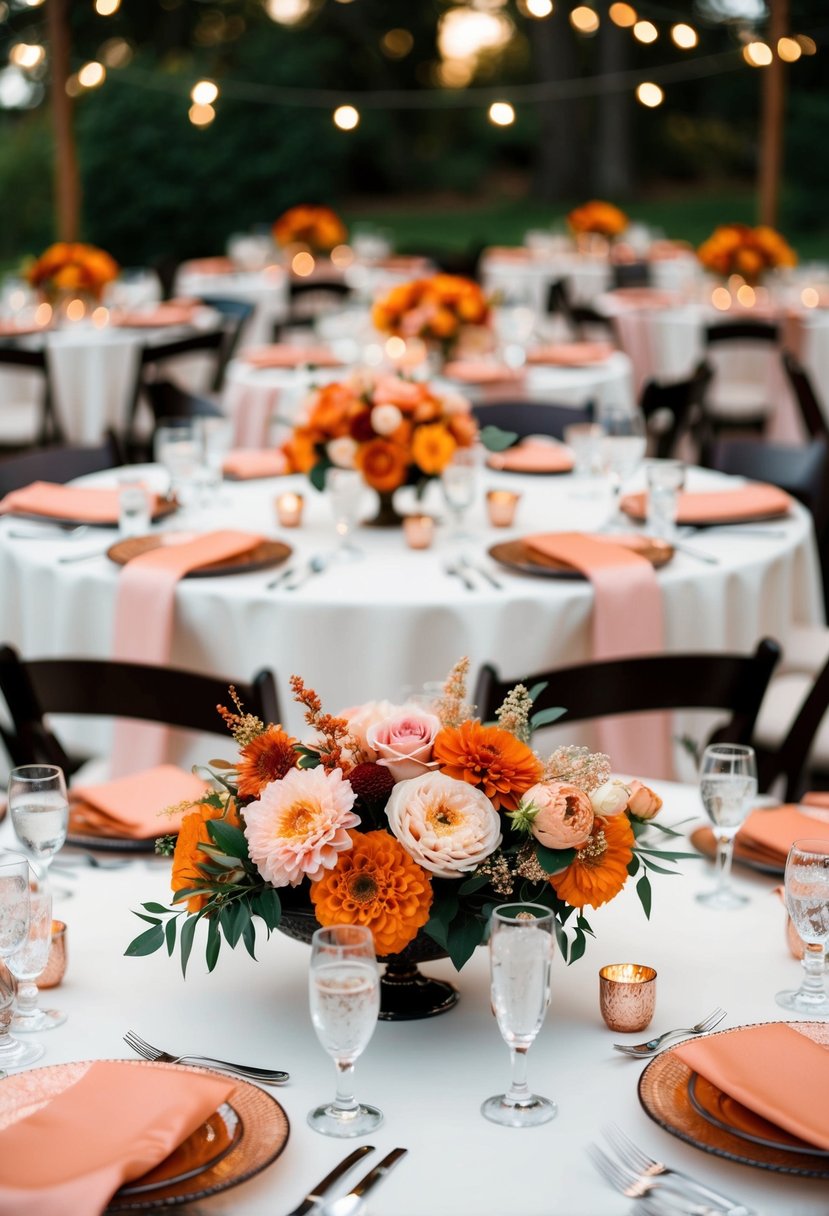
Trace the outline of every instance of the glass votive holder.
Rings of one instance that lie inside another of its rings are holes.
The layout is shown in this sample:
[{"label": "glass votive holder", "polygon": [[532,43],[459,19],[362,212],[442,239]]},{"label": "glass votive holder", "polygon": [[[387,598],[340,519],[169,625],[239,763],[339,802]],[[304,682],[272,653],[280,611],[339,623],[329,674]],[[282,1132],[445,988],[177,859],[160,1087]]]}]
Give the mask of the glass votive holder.
[{"label": "glass votive holder", "polygon": [[624,1033],[644,1030],[651,1022],[655,1009],[657,972],[649,966],[629,963],[607,965],[599,970],[599,999],[601,1015],[609,1029]]},{"label": "glass votive holder", "polygon": [[67,931],[65,922],[53,919],[51,931],[51,943],[46,965],[44,969],[35,981],[39,989],[53,988],[60,985],[65,975],[67,963],[67,942],[66,935]]},{"label": "glass votive holder", "polygon": [[433,516],[424,514],[412,514],[404,517],[403,526],[406,543],[412,549],[420,550],[429,548],[434,540],[435,521]]},{"label": "glass votive holder", "polygon": [[648,489],[646,527],[648,534],[660,539],[671,540],[675,535],[680,493],[684,488],[686,473],[686,466],[682,461],[664,460],[647,465],[646,473]]},{"label": "glass votive holder", "polygon": [[599,423],[572,423],[563,428],[562,435],[565,445],[572,450],[574,461],[573,474],[580,476],[596,476],[602,472],[602,446],[603,428]]},{"label": "glass votive holder", "polygon": [[280,526],[288,528],[300,527],[304,505],[304,498],[302,494],[291,492],[286,492],[277,496],[275,503],[277,519]]},{"label": "glass votive holder", "polygon": [[121,536],[126,537],[146,535],[150,528],[152,509],[152,498],[150,492],[144,483],[133,476],[126,475],[119,478],[118,498],[119,508],[119,532]]},{"label": "glass votive holder", "polygon": [[513,524],[517,507],[521,497],[521,493],[497,489],[488,491],[486,496],[489,521],[493,527],[509,527]]}]

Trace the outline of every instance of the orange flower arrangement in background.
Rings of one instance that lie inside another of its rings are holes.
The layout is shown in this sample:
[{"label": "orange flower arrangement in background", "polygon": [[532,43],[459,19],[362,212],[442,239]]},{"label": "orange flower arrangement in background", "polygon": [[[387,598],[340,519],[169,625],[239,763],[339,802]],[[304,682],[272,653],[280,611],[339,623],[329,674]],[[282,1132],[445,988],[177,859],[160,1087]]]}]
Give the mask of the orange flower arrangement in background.
[{"label": "orange flower arrangement in background", "polygon": [[588,905],[597,908],[615,897],[627,881],[629,865],[633,857],[634,835],[628,818],[622,813],[608,818],[596,817],[590,838],[579,850],[573,862],[564,870],[549,880],[559,897],[572,906],[580,909]]},{"label": "orange flower arrangement in background", "polygon": [[614,205],[602,200],[592,200],[571,211],[567,217],[568,224],[573,234],[596,234],[611,238],[618,236],[627,228],[629,221],[627,215]]},{"label": "orange flower arrangement in background", "polygon": [[490,319],[489,304],[480,286],[471,279],[451,274],[437,274],[433,276],[396,285],[375,302],[372,312],[373,323],[380,332],[403,337],[418,337],[425,341],[439,343],[447,350],[457,341],[464,327],[486,326]]},{"label": "orange flower arrangement in background", "polygon": [[740,275],[746,282],[753,284],[759,281],[768,270],[797,265],[797,255],[782,236],[775,229],[765,226],[752,228],[746,225],[734,223],[718,227],[710,237],[699,247],[697,254],[699,261],[706,269],[724,277],[734,274]]},{"label": "orange flower arrangement in background", "polygon": [[95,246],[78,243],[59,242],[50,246],[27,270],[27,280],[51,300],[61,294],[74,292],[99,298],[105,285],[116,279],[119,273],[119,266],[109,254]]},{"label": "orange flower arrangement in background", "polygon": [[272,229],[274,240],[282,247],[295,244],[306,245],[312,252],[325,253],[346,241],[348,233],[343,221],[331,208],[322,205],[308,204],[299,204],[285,211],[275,222]]},{"label": "orange flower arrangement in background", "polygon": [[443,772],[450,776],[480,788],[496,809],[515,810],[522,794],[542,778],[542,765],[529,747],[507,731],[495,726],[485,726],[476,720],[469,720],[456,727],[443,730],[435,739],[434,754]]}]

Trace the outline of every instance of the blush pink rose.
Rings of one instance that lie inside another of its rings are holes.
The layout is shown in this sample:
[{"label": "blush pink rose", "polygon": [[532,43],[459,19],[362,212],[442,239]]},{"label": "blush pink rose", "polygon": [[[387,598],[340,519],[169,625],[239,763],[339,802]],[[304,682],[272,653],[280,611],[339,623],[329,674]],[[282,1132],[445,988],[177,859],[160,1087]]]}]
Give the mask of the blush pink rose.
[{"label": "blush pink rose", "polygon": [[572,784],[557,782],[535,784],[523,795],[522,802],[524,806],[533,805],[537,811],[530,826],[533,836],[544,846],[551,849],[577,848],[586,843],[592,831],[594,815],[589,796]]},{"label": "blush pink rose", "polygon": [[440,721],[435,715],[414,711],[405,711],[370,727],[366,736],[369,749],[376,753],[378,764],[388,768],[396,782],[419,776],[438,765],[432,761],[432,751],[435,738],[441,727]]},{"label": "blush pink rose", "polygon": [[626,809],[636,818],[645,821],[654,818],[663,805],[663,800],[651,789],[638,780],[633,780],[629,782],[630,794]]},{"label": "blush pink rose", "polygon": [[401,713],[404,707],[386,700],[374,701],[344,709],[338,714],[348,722],[350,737],[361,754],[357,761],[377,762],[378,754],[368,743],[367,734],[371,727]]}]

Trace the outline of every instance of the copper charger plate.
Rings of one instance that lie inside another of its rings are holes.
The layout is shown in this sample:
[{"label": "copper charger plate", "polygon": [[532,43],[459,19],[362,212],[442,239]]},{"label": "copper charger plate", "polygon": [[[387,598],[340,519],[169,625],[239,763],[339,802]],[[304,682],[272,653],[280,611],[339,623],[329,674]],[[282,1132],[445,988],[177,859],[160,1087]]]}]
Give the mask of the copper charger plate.
[{"label": "copper charger plate", "polygon": [[[272,567],[283,563],[293,552],[292,548],[281,541],[264,539],[253,548],[237,556],[201,566],[185,575],[186,579],[248,573]],[[164,533],[126,538],[113,544],[107,551],[107,556],[119,565],[125,565],[134,558],[164,546],[179,544],[195,538],[196,534],[168,532]]]},{"label": "copper charger plate", "polygon": [[[116,519],[108,521],[92,521],[71,517],[57,517],[31,513],[9,512],[9,517],[20,520],[70,527],[115,528],[119,525]],[[170,516],[179,509],[179,501],[159,498],[157,505],[151,517],[152,521],[156,522]]]},{"label": "copper charger plate", "polygon": [[[69,825],[65,842],[67,846],[100,851],[136,853],[153,853],[156,837],[142,838],[127,837],[114,834],[107,834],[93,830],[84,822],[84,809],[87,804],[79,800],[71,800],[69,810]],[[166,834],[159,831],[159,835]]]},{"label": "copper charger plate", "polygon": [[[536,576],[571,579],[586,579],[584,575],[572,567],[532,549],[521,539],[496,543],[488,549],[489,555],[503,566],[519,572]],[[656,569],[668,563],[675,553],[670,543],[657,539],[633,534],[607,538],[610,542],[632,548],[650,561]]]},{"label": "copper charger plate", "polygon": [[[286,1112],[272,1096],[252,1083],[239,1080],[225,1105],[212,1115],[169,1156],[150,1171],[126,1184],[111,1199],[106,1212],[147,1211],[193,1202],[240,1184],[263,1170],[281,1154],[288,1140],[290,1128]],[[25,1117],[80,1078],[91,1061],[55,1065],[11,1075],[4,1080],[0,1096],[0,1128],[13,1121],[9,1116]],[[116,1061],[133,1067],[166,1069],[203,1074],[210,1070],[138,1060]]]},{"label": "copper charger plate", "polygon": [[[664,1130],[696,1148],[732,1161],[772,1171],[808,1177],[829,1178],[829,1156],[824,1152],[807,1145],[762,1119],[763,1128],[772,1128],[778,1144],[758,1143],[759,1137],[747,1138],[747,1129],[759,1127],[758,1117],[736,1103],[707,1082],[703,1091],[695,1084],[696,1104],[692,1099],[692,1083],[696,1074],[676,1056],[672,1049],[657,1056],[643,1071],[638,1084],[639,1100],[646,1114]],[[795,1022],[787,1024],[807,1034],[817,1042],[829,1046],[829,1025],[824,1022]],[[738,1027],[714,1034],[734,1034],[747,1027]],[[711,1107],[716,1110],[716,1124],[711,1117]],[[706,1108],[703,1114],[699,1108],[703,1102]],[[784,1144],[785,1139],[791,1139],[791,1144]]]},{"label": "copper charger plate", "polygon": [[[735,838],[733,856],[734,861],[756,871],[779,877],[783,876],[785,869],[785,857],[778,862],[773,861],[764,853],[757,851],[748,844],[740,844],[739,833]],[[700,853],[709,859],[716,858],[717,844],[712,829],[704,826],[694,830],[690,835],[690,841]]]}]

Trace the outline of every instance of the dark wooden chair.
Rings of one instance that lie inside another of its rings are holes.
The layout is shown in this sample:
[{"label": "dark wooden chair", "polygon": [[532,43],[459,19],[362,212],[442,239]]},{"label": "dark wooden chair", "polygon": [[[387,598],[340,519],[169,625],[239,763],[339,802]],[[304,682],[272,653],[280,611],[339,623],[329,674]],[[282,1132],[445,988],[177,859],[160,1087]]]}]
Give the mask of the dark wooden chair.
[{"label": "dark wooden chair", "polygon": [[[770,399],[760,404],[735,400],[728,402],[717,402],[716,391],[707,400],[702,437],[703,444],[709,444],[724,432],[747,432],[761,434],[775,403]],[[781,335],[779,326],[773,322],[746,319],[716,321],[705,327],[704,340],[706,354],[726,349],[733,343],[771,349],[779,348]]]},{"label": "dark wooden chair", "polygon": [[[781,742],[775,747],[765,746],[757,741],[753,741],[757,755],[759,783],[761,789],[766,789],[780,777],[785,777],[784,799],[789,802],[797,802],[808,787],[808,777],[810,769],[810,754],[820,727],[829,710],[829,660],[815,676],[810,690],[801,705]],[[769,696],[774,696],[775,684],[773,680]]]},{"label": "dark wooden chair", "polygon": [[141,348],[138,368],[127,415],[126,444],[131,453],[137,450],[135,430],[135,422],[142,396],[149,396],[148,387],[153,381],[164,378],[165,365],[170,361],[186,355],[204,353],[211,357],[213,364],[210,376],[211,384],[219,373],[219,367],[225,340],[224,329],[217,328],[162,342],[147,344]]},{"label": "dark wooden chair", "polygon": [[163,379],[147,381],[144,387],[146,397],[150,405],[156,424],[164,420],[176,419],[185,420],[201,417],[222,417],[223,413],[219,406],[211,399],[186,391],[173,382]]},{"label": "dark wooden chair", "polygon": [[[533,706],[537,710],[560,706],[567,708],[565,723],[639,712],[681,710],[728,710],[732,716],[727,724],[715,732],[716,741],[749,743],[763,697],[780,653],[780,647],[770,639],[762,640],[753,655],[706,653],[653,655],[587,663],[529,675],[521,679],[528,687],[540,681],[548,682]],[[501,679],[495,668],[487,663],[479,673],[473,698],[482,721],[491,720],[516,681]]]},{"label": "dark wooden chair", "polygon": [[653,448],[653,455],[663,459],[672,457],[678,443],[687,433],[693,433],[701,421],[706,393],[713,377],[713,369],[705,362],[701,362],[690,378],[665,384],[652,380],[647,381],[642,391],[640,406],[646,421]]},{"label": "dark wooden chair", "polygon": [[227,727],[215,709],[218,704],[228,704],[228,685],[233,682],[246,711],[269,723],[280,721],[277,692],[273,672],[264,668],[249,682],[233,681],[198,673],[149,665],[112,661],[74,658],[22,660],[13,648],[0,646],[0,692],[6,701],[11,727],[2,733],[13,764],[45,763],[58,765],[71,775],[84,760],[68,755],[45,719],[46,714],[90,715],[129,718],[228,737]]},{"label": "dark wooden chair", "polygon": [[546,305],[548,314],[552,315],[557,314],[561,316],[574,339],[583,340],[600,331],[602,335],[615,342],[616,335],[612,320],[588,305],[578,304],[572,300],[569,288],[565,279],[559,279],[552,282],[549,286]]},{"label": "dark wooden chair", "polygon": [[650,264],[642,259],[628,262],[614,262],[611,268],[612,284],[613,288],[640,287],[647,287],[651,285],[652,278]]},{"label": "dark wooden chair", "polygon": [[543,434],[562,440],[564,428],[573,424],[593,422],[595,411],[592,401],[581,408],[548,403],[520,401],[475,404],[471,409],[480,427],[491,425],[503,430],[517,433],[519,439],[532,434]]},{"label": "dark wooden chair", "polygon": [[220,314],[223,320],[224,336],[210,390],[217,393],[222,390],[227,364],[235,355],[244,332],[255,311],[255,305],[247,300],[212,296],[203,296],[201,302]]},{"label": "dark wooden chair", "polygon": [[8,457],[0,461],[0,496],[28,485],[35,481],[45,481],[64,484],[78,477],[120,466],[124,463],[120,446],[114,435],[110,434],[100,446],[90,447],[67,447],[45,448],[13,457]]},{"label": "dark wooden chair", "polygon": [[784,351],[782,359],[784,370],[795,396],[806,431],[811,439],[820,438],[829,440],[829,423],[816,393],[811,379],[802,364],[789,351]]},{"label": "dark wooden chair", "polygon": [[317,317],[342,307],[353,295],[353,288],[340,279],[325,280],[312,278],[307,280],[291,281],[288,290],[288,311],[285,320],[274,325],[273,334],[275,340],[280,340],[286,330],[301,328],[312,328]]},{"label": "dark wooden chair", "polygon": [[707,451],[705,464],[719,471],[775,484],[797,499],[812,512],[819,541],[829,521],[829,439],[818,438],[805,445],[788,445],[744,439],[722,439]]},{"label": "dark wooden chair", "polygon": [[0,342],[0,368],[11,368],[27,369],[42,375],[42,387],[40,403],[40,416],[36,441],[41,444],[58,443],[63,442],[64,434],[55,410],[48,365],[44,348],[36,349],[25,348],[11,343]]}]

